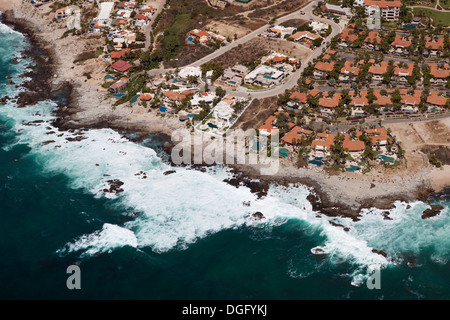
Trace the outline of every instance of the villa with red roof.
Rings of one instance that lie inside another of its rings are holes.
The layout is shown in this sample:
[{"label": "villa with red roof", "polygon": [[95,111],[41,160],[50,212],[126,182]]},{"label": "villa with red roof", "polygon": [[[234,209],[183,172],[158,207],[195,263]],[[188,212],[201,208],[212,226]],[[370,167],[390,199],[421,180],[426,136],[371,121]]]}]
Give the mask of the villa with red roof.
[{"label": "villa with red roof", "polygon": [[309,130],[303,128],[298,126],[294,126],[289,132],[285,134],[281,140],[287,143],[292,145],[297,144],[301,142],[301,140],[305,139],[305,136],[313,135],[313,131]]},{"label": "villa with red roof", "polygon": [[132,65],[122,60],[117,60],[113,65],[112,63],[111,68],[117,71],[122,73],[127,71],[133,67]]},{"label": "villa with red roof", "polygon": [[266,119],[266,120],[258,129],[260,134],[263,135],[267,136],[274,135],[278,133],[279,133],[279,129],[273,124],[276,122],[276,117],[273,115],[270,116],[270,117]]},{"label": "villa with red roof", "polygon": [[328,62],[324,62],[318,61],[320,62],[317,62],[314,68],[314,77],[317,79],[321,79],[325,78],[327,74],[325,73],[330,72],[334,69],[335,63],[334,61]]}]

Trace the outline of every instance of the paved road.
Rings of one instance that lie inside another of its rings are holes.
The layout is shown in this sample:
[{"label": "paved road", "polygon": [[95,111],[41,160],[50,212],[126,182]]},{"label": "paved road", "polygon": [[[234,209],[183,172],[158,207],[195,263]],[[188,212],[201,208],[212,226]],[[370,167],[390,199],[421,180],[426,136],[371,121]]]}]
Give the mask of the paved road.
[{"label": "paved road", "polygon": [[165,2],[165,0],[158,0],[154,1],[156,2],[155,6],[157,9],[155,13],[152,16],[151,20],[150,20],[148,25],[144,31],[146,39],[145,44],[145,50],[148,50],[151,44],[151,39],[150,34],[152,31],[152,25],[158,15],[162,10],[164,6]]}]

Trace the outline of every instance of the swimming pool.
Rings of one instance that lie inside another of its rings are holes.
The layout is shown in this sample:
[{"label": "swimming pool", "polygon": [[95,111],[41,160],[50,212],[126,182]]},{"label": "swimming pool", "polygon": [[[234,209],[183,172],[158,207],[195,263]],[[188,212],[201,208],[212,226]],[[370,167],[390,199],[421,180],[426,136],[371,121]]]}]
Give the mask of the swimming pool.
[{"label": "swimming pool", "polygon": [[395,162],[395,159],[394,158],[383,155],[379,155],[378,158],[386,162],[391,162],[391,163]]},{"label": "swimming pool", "polygon": [[134,103],[138,100],[139,96],[140,95],[137,95],[131,99],[130,102],[130,103]]},{"label": "swimming pool", "polygon": [[345,168],[346,171],[350,171],[351,172],[359,170],[360,168],[359,166],[355,166],[353,165],[347,168]]},{"label": "swimming pool", "polygon": [[322,166],[324,164],[321,159],[323,158],[316,158],[307,162],[318,166]]},{"label": "swimming pool", "polygon": [[285,148],[280,148],[276,154],[285,158],[289,156],[289,150]]}]

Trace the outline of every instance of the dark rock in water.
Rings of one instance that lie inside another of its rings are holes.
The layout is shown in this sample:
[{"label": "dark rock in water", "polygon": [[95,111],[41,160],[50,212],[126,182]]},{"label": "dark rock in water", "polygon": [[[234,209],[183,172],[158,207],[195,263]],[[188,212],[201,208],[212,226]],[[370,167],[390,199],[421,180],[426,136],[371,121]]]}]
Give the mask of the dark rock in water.
[{"label": "dark rock in water", "polygon": [[386,258],[387,256],[387,255],[383,250],[379,250],[373,249],[372,252],[377,254],[381,255]]},{"label": "dark rock in water", "polygon": [[384,211],[382,214],[382,215],[385,221],[386,220],[393,220],[391,219],[393,218],[389,217],[390,212],[388,211]]},{"label": "dark rock in water", "polygon": [[254,219],[255,220],[260,220],[265,219],[265,216],[260,212],[256,212],[251,215]]},{"label": "dark rock in water", "polygon": [[411,205],[408,204],[406,208],[407,210],[411,209]]},{"label": "dark rock in water", "polygon": [[441,205],[431,205],[431,208],[424,210],[422,214],[422,219],[425,219],[433,217],[439,214],[443,208],[443,206]]},{"label": "dark rock in water", "polygon": [[168,170],[170,171],[166,171],[162,174],[167,175],[169,175],[177,172],[174,170]]},{"label": "dark rock in water", "polygon": [[43,146],[47,145],[51,143],[55,143],[57,141],[53,140],[47,140],[49,141],[42,142],[41,145]]},{"label": "dark rock in water", "polygon": [[9,85],[14,85],[15,84],[12,80],[8,80],[6,84]]},{"label": "dark rock in water", "polygon": [[8,80],[13,78],[10,76],[6,76],[6,80],[7,78]]},{"label": "dark rock in water", "polygon": [[242,204],[247,207],[251,206],[250,205],[250,201],[244,201]]},{"label": "dark rock in water", "polygon": [[116,194],[125,191],[120,187],[125,184],[121,181],[117,179],[113,179],[115,180],[109,180],[107,181],[110,186],[109,191],[108,189],[104,189],[103,192],[108,193],[112,193]]}]

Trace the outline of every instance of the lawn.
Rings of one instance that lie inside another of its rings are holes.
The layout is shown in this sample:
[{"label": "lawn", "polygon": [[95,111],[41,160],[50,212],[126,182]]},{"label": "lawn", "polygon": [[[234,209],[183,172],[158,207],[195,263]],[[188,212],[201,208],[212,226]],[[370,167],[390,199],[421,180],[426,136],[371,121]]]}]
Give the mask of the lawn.
[{"label": "lawn", "polygon": [[433,21],[433,23],[437,25],[438,24],[442,25],[446,27],[450,26],[450,13],[446,12],[440,12],[423,8],[414,8],[414,15],[419,17],[421,16],[430,17]]}]

